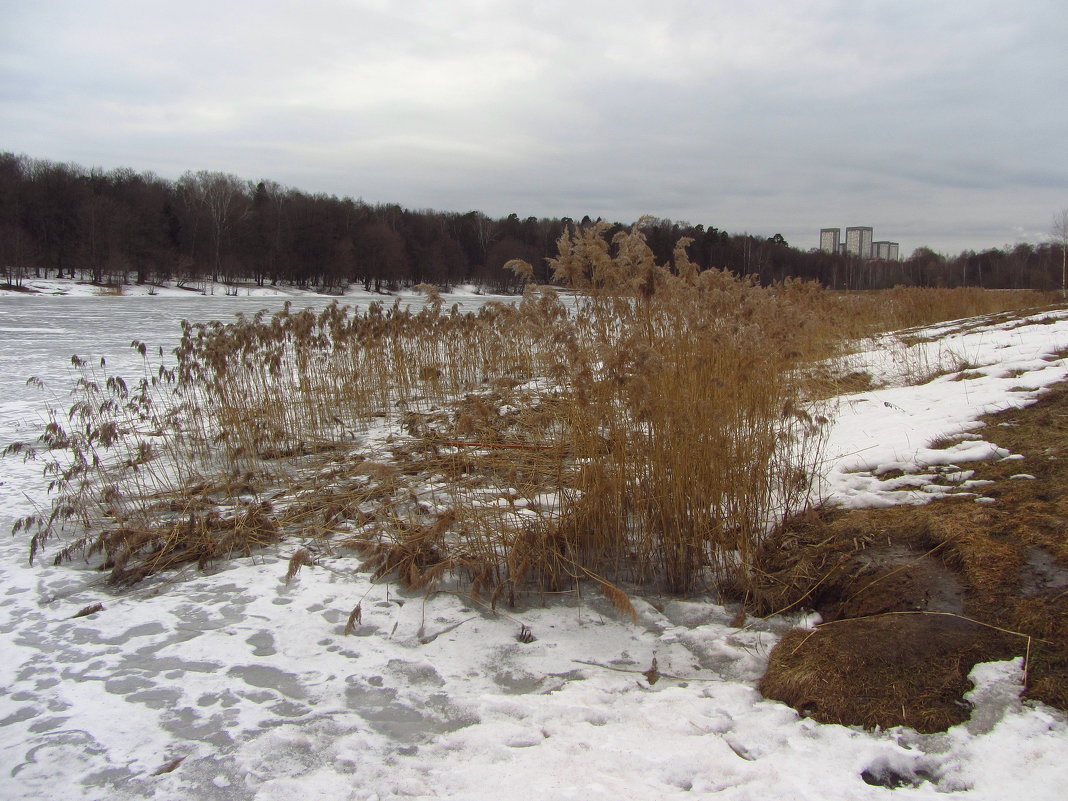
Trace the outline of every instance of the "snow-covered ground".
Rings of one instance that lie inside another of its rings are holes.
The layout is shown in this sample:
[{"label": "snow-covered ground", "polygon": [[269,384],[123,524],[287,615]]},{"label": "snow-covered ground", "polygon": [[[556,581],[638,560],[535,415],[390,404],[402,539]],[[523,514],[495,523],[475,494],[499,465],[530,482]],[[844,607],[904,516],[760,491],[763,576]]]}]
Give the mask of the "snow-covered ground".
[{"label": "snow-covered ground", "polygon": [[[981,487],[968,487],[969,471],[956,469],[971,461],[1014,457],[996,444],[968,435],[980,415],[1030,404],[1043,387],[1064,380],[1068,372],[1068,359],[1060,358],[1068,345],[1068,313],[1038,314],[1022,319],[1004,319],[983,325],[949,323],[926,329],[912,337],[932,340],[908,346],[891,334],[871,342],[871,349],[851,357],[852,364],[871,373],[882,388],[837,398],[838,413],[829,435],[822,496],[834,504],[849,507],[865,507],[907,503],[923,503],[950,490],[973,489],[982,503]],[[934,450],[927,446],[941,438],[958,438],[960,442]],[[906,475],[882,481],[880,474],[898,470]],[[930,379],[919,385],[911,383],[917,376]]]},{"label": "snow-covered ground", "polygon": [[[27,566],[24,539],[0,536],[0,799],[390,799],[663,799],[715,793],[725,799],[1012,798],[1061,799],[1068,782],[1068,721],[1062,712],[1020,700],[1020,661],[976,666],[973,719],[938,736],[901,729],[871,732],[814,723],[753,689],[777,636],[804,617],[773,619],[740,631],[729,624],[735,612],[705,599],[633,598],[639,620],[621,619],[600,599],[550,601],[495,615],[459,594],[408,595],[357,572],[352,558],[327,559],[285,583],[286,563],[296,544],[223,565],[208,575],[189,570],[152,580],[125,594],[111,593],[96,573],[67,566]],[[911,350],[887,338],[852,360],[889,385],[840,399],[828,442],[822,494],[845,505],[916,502],[967,482],[967,459],[1013,457],[994,443],[971,441],[946,451],[926,447],[937,437],[965,432],[982,412],[1030,402],[1041,387],[1066,378],[1068,363],[1053,353],[1068,346],[1068,315],[1048,324],[1001,323],[960,332],[943,326],[940,339]],[[71,354],[108,360],[109,370],[135,364],[130,339],[170,349],[181,317],[202,319],[267,305],[258,299],[30,297],[0,298],[0,445],[27,436],[49,398],[22,382],[35,374],[58,392]],[[0,532],[45,500],[35,464],[0,460]],[[959,370],[910,387],[903,376],[965,366],[969,379],[952,381]],[[864,781],[892,772],[916,784],[893,791]],[[363,616],[353,635],[345,635],[346,621],[358,603]],[[880,482],[878,472],[896,467],[911,475]],[[643,674],[655,659],[662,678],[652,685]],[[77,611],[99,602],[104,610],[75,619]],[[535,636],[532,642],[519,641],[523,625]],[[966,486],[983,503],[981,486]]]},{"label": "snow-covered ground", "polygon": [[[349,285],[341,296],[321,294],[311,290],[282,285],[273,286],[269,285],[258,286],[250,282],[230,284],[208,281],[191,282],[179,288],[173,280],[162,285],[144,284],[127,284],[122,287],[121,295],[127,297],[189,298],[193,296],[210,297],[255,298],[345,298],[348,303],[373,300],[391,303],[396,296],[406,299],[417,298],[420,294],[410,289],[390,294],[366,292],[357,284]],[[26,278],[20,289],[0,289],[0,297],[32,295],[82,297],[109,295],[110,289],[75,279],[44,279]],[[479,288],[473,285],[463,285],[454,288],[444,295],[447,299],[483,296]]]}]

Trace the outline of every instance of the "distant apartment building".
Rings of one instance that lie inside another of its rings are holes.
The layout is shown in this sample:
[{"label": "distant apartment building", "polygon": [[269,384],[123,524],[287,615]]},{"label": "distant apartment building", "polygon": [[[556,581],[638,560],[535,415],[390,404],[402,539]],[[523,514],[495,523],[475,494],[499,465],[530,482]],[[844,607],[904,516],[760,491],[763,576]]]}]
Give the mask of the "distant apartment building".
[{"label": "distant apartment building", "polygon": [[899,258],[899,244],[895,242],[885,241],[878,241],[871,244],[873,249],[872,258],[891,261],[897,261]]},{"label": "distant apartment building", "polygon": [[820,230],[820,250],[829,253],[838,253],[840,248],[840,228],[824,228]]},{"label": "distant apartment building", "polygon": [[847,254],[856,256],[862,259],[870,259],[872,255],[873,227],[855,226],[846,228],[845,237],[846,250]]},{"label": "distant apartment building", "polygon": [[853,256],[863,259],[876,259],[894,261],[899,260],[899,243],[889,241],[873,241],[873,228],[869,226],[846,227],[844,242],[841,237],[841,228],[820,228],[819,251]]}]

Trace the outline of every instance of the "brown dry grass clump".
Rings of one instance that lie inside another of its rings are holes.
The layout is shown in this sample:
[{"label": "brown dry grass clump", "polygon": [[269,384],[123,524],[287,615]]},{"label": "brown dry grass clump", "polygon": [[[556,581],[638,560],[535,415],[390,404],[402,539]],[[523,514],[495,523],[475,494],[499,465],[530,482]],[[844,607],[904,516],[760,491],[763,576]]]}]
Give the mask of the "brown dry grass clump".
[{"label": "brown dry grass clump", "polygon": [[[814,637],[810,632],[794,632],[774,650],[763,687],[766,694],[811,711],[818,719],[865,725],[909,725],[922,730],[950,725],[968,714],[960,696],[969,688],[954,677],[978,661],[1027,656],[1027,696],[1068,709],[1068,470],[1068,387],[1062,384],[1045,393],[1036,405],[986,417],[987,431],[975,432],[1025,457],[976,466],[976,478],[994,481],[983,493],[997,502],[978,505],[969,497],[949,498],[924,505],[842,512],[823,511],[799,517],[764,545],[757,562],[760,578],[754,582],[751,607],[766,614],[797,603],[818,610],[827,622]],[[964,624],[964,617],[986,625]]]},{"label": "brown dry grass clump", "polygon": [[[630,606],[618,583],[689,593],[717,584],[752,591],[755,555],[781,522],[806,508],[826,422],[813,398],[827,395],[811,365],[840,351],[844,336],[874,331],[878,301],[856,295],[836,295],[799,280],[768,286],[715,269],[698,274],[680,241],[671,265],[657,264],[638,227],[607,240],[604,224],[565,233],[550,267],[572,294],[532,287],[518,304],[487,303],[476,314],[460,314],[433,291],[420,311],[376,304],[363,314],[335,304],[318,313],[292,310],[184,327],[175,362],[150,366],[144,343],[131,343],[144,360],[141,376],[128,380],[74,357],[77,380],[70,409],[55,409],[38,446],[15,444],[10,451],[44,457],[54,499],[51,509],[22,519],[15,527],[31,534],[31,557],[62,534],[61,560],[83,555],[111,570],[111,580],[124,584],[186,561],[203,565],[284,537],[301,538],[309,549],[356,547],[377,578],[395,577],[413,589],[460,580],[479,596],[512,602],[521,591],[566,592],[592,582],[621,610]],[[893,291],[884,319],[916,323],[936,313],[926,295]],[[938,293],[940,313],[952,316],[1010,302],[1008,294]],[[511,263],[518,275],[529,275],[529,264]],[[1012,301],[1035,305],[1033,294]]]},{"label": "brown dry grass clump", "polygon": [[776,647],[760,689],[764,696],[782,701],[820,722],[873,727],[909,726],[923,733],[942,731],[969,718],[969,707],[961,698],[971,687],[967,674],[975,663],[1015,655],[1012,637],[955,616],[902,614],[888,615],[823,626],[813,631],[795,630],[786,635]]},{"label": "brown dry grass clump", "polygon": [[[577,294],[565,300],[551,290],[531,290],[517,306],[488,303],[476,315],[447,311],[436,294],[421,311],[375,305],[363,315],[333,304],[320,313],[284,311],[223,324],[185,325],[176,365],[149,367],[131,383],[75,358],[77,399],[67,414],[57,410],[43,435],[56,500],[50,513],[25,518],[34,554],[66,526],[76,532],[58,557],[101,555],[116,581],[130,581],[181,560],[201,562],[234,552],[234,531],[252,532],[251,545],[278,535],[333,536],[359,547],[377,576],[395,575],[412,588],[460,577],[478,594],[510,600],[527,588],[556,593],[591,579],[621,609],[629,604],[613,582],[654,585],[685,593],[726,577],[744,585],[752,552],[777,521],[806,502],[809,472],[818,458],[822,421],[802,406],[805,361],[834,351],[826,324],[829,294],[799,281],[768,287],[715,270],[698,275],[680,243],[673,271],[656,263],[638,228],[607,241],[603,225],[562,236],[553,269]],[[247,508],[265,509],[272,527],[238,525]]]}]

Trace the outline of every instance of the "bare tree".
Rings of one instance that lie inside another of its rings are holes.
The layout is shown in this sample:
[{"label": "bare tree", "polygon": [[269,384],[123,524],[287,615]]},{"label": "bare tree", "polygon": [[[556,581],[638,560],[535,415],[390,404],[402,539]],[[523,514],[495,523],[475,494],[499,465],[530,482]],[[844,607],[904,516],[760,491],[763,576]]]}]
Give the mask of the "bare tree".
[{"label": "bare tree", "polygon": [[382,285],[393,285],[406,267],[406,256],[404,240],[399,234],[391,229],[387,223],[380,221],[366,224],[358,228],[354,254],[366,291],[370,291],[372,282],[376,292],[381,291]]},{"label": "bare tree", "polygon": [[1068,298],[1068,261],[1066,261],[1066,251],[1068,251],[1068,208],[1054,215],[1051,231],[1051,238],[1060,246],[1062,257],[1062,298]]},{"label": "bare tree", "polygon": [[187,172],[179,179],[179,188],[183,195],[202,208],[211,226],[213,254],[213,280],[217,280],[220,272],[222,243],[228,237],[233,225],[247,213],[249,201],[248,188],[245,182],[233,175],[202,170],[195,173]]}]

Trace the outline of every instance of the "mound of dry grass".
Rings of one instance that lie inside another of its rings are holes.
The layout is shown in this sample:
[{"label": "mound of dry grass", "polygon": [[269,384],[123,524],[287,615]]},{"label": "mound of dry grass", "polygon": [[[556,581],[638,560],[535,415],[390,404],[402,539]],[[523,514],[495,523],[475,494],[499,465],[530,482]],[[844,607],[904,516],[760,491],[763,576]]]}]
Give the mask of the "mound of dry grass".
[{"label": "mound of dry grass", "polygon": [[780,700],[820,722],[877,727],[908,726],[925,733],[937,732],[969,719],[969,709],[962,696],[972,688],[967,676],[974,663],[1015,656],[1013,637],[958,617],[939,614],[889,614],[819,627],[816,631],[795,630],[784,637],[773,652],[759,689],[766,697]]},{"label": "mound of dry grass", "polygon": [[[976,478],[996,482],[983,491],[997,503],[976,505],[969,497],[949,498],[924,505],[842,512],[824,510],[797,518],[761,547],[749,601],[751,608],[768,614],[795,605],[818,609],[826,622],[817,632],[794,632],[774,650],[764,684],[765,692],[823,720],[862,725],[909,725],[924,731],[943,728],[968,716],[961,696],[969,688],[956,677],[976,662],[1024,655],[1027,661],[1027,696],[1068,709],[1068,461],[1068,386],[1051,389],[1031,408],[1001,412],[986,419],[987,437],[1025,458],[976,465]],[[860,646],[865,653],[847,657],[847,651]]]}]

